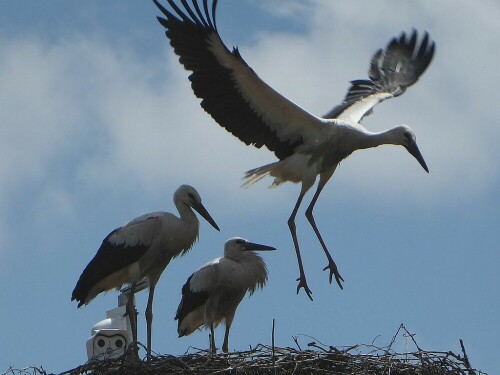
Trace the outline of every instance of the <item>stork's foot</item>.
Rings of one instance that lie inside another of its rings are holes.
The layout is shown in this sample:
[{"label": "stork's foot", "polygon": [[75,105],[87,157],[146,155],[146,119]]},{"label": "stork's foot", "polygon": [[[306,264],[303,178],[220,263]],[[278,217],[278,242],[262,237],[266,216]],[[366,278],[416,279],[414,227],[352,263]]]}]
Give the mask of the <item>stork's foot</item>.
[{"label": "stork's foot", "polygon": [[308,297],[312,302],[313,300],[312,296],[312,292],[309,288],[306,280],[305,275],[302,275],[296,280],[300,282],[299,283],[297,287],[297,295],[302,287],[303,288]]},{"label": "stork's foot", "polygon": [[341,282],[344,282],[344,280],[338,271],[337,267],[333,259],[329,259],[329,264],[322,270],[324,271],[328,269],[329,271],[329,279],[330,285],[332,282],[332,276],[335,276],[336,281],[340,288],[343,289],[343,286]]}]

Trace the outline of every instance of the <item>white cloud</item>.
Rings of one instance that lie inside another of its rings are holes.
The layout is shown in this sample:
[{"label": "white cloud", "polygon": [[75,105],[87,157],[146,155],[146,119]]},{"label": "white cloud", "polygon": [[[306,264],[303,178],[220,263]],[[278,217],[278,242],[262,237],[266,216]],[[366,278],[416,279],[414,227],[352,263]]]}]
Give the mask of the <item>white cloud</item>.
[{"label": "white cloud", "polygon": [[60,151],[69,149],[66,142],[74,129],[69,121],[77,107],[75,103],[67,98],[58,85],[58,78],[61,69],[67,68],[67,64],[57,50],[47,50],[36,41],[30,41],[18,43],[9,43],[3,40],[4,50],[0,62],[0,71],[2,84],[0,90],[1,122],[0,172],[2,179],[14,183],[25,178],[42,176],[48,160]]},{"label": "white cloud", "polygon": [[[171,52],[157,61],[141,58],[126,48],[126,43],[111,45],[93,38],[71,36],[50,45],[43,39],[29,38],[1,42],[4,47],[0,61],[0,109],[2,124],[0,142],[0,175],[3,200],[22,184],[38,183],[64,190],[57,178],[63,168],[68,174],[65,178],[84,185],[88,189],[113,189],[118,184],[136,185],[149,192],[172,191],[179,183],[189,182],[221,200],[239,201],[241,179],[245,170],[275,160],[273,153],[246,147],[219,127],[202,111],[189,86],[187,76]],[[500,79],[496,63],[499,52],[500,27],[489,14],[498,9],[494,2],[483,3],[481,13],[472,6],[460,7],[433,4],[431,9],[424,3],[409,7],[393,2],[384,3],[398,8],[398,19],[391,23],[394,12],[381,12],[376,21],[372,14],[378,7],[370,2],[340,4],[318,1],[307,4],[314,12],[306,35],[260,32],[258,42],[251,46],[240,45],[241,53],[262,77],[281,92],[313,113],[323,114],[342,99],[350,79],[364,78],[371,54],[387,42],[389,37],[412,26],[429,29],[437,44],[436,58],[418,84],[401,97],[385,103],[375,109],[375,114],[365,120],[366,127],[379,130],[404,122],[415,128],[423,155],[432,171],[428,177],[405,150],[390,147],[361,152],[342,164],[338,172],[338,186],[370,195],[401,194],[440,199],[451,191],[462,195],[477,194],[491,187],[498,179],[498,168],[491,168],[491,163],[499,164],[493,138],[498,136],[498,127],[492,119],[496,118],[494,82]],[[469,28],[458,36],[454,34],[459,26],[467,22],[470,12],[475,12],[491,31],[480,36]],[[248,197],[262,196],[264,204],[281,195],[264,192],[264,187],[254,187],[258,193],[246,193]],[[291,14],[304,11],[282,7]],[[71,200],[67,192],[61,198],[63,203]],[[165,40],[162,48],[169,49]]]},{"label": "white cloud", "polygon": [[[5,47],[0,62],[0,99],[1,127],[0,148],[1,208],[6,211],[5,203],[28,192],[41,216],[33,220],[40,222],[54,217],[63,220],[79,214],[73,204],[77,204],[82,188],[95,194],[106,190],[114,193],[117,187],[133,186],[143,191],[164,194],[170,198],[174,189],[182,183],[190,183],[199,188],[203,195],[219,194],[221,200],[238,201],[235,189],[239,192],[240,178],[245,170],[259,164],[262,154],[246,148],[212,121],[200,108],[187,83],[186,74],[172,55],[152,63],[132,54],[98,40],[81,37],[63,38],[52,45],[41,39],[29,38],[1,42]],[[3,238],[8,238],[9,228],[5,223]]]},{"label": "white cloud", "polygon": [[44,44],[42,40],[35,38],[12,40],[1,40],[2,50],[0,58],[0,167],[0,208],[9,219],[2,222],[1,229],[2,243],[9,243],[17,234],[9,227],[24,219],[24,209],[16,210],[13,218],[7,211],[7,205],[11,206],[16,203],[29,204],[21,201],[25,199],[31,200],[33,195],[37,195],[50,178],[57,174],[55,166],[62,159],[67,160],[75,155],[75,142],[80,131],[78,119],[82,109],[80,103],[69,95],[72,86],[69,79],[71,67],[71,48],[67,45],[51,46]]},{"label": "white cloud", "polygon": [[300,19],[307,19],[310,15],[313,9],[313,1],[298,1],[294,2],[283,0],[260,0],[256,2],[258,6],[262,8],[264,11],[280,17],[290,18],[294,18],[296,21],[300,21]]}]

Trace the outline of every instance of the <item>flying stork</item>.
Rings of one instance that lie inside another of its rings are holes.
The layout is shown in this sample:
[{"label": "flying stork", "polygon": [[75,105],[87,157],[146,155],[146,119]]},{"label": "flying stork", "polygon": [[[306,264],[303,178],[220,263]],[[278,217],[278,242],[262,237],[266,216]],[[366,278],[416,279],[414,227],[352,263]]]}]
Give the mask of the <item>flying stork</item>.
[{"label": "flying stork", "polygon": [[131,294],[127,304],[127,312],[130,318],[132,328],[134,344],[137,343],[137,326],[135,309],[133,303],[136,285],[143,279],[147,277],[149,281],[149,294],[145,316],[147,324],[147,346],[148,358],[151,354],[152,323],[153,315],[152,308],[155,287],[163,271],[172,259],[180,255],[186,254],[197,240],[199,232],[199,222],[192,209],[196,210],[205,219],[219,232],[219,228],[203,205],[199,193],[192,187],[188,185],[182,185],[174,193],[174,203],[179,213],[180,218],[168,212],[156,212],[143,215],[132,220],[111,232],[103,241],[95,256],[86,267],[80,277],[73,291],[71,300],[78,300],[78,307],[87,304],[100,293],[114,289],[118,289],[125,284],[131,284]]},{"label": "flying stork", "polygon": [[182,298],[177,310],[175,318],[178,322],[178,333],[180,337],[189,335],[202,326],[209,328],[211,333],[210,342],[211,352],[215,355],[216,349],[214,335],[214,329],[221,321],[225,321],[225,335],[222,350],[227,353],[230,328],[237,308],[247,291],[252,295],[258,287],[263,288],[268,278],[268,272],[262,258],[253,251],[269,251],[276,250],[274,247],[253,243],[241,238],[236,237],[228,240],[225,244],[223,257],[216,258],[205,264],[190,276],[182,289]]},{"label": "flying stork", "polygon": [[361,120],[370,113],[375,105],[387,99],[403,94],[407,87],[415,83],[428,66],[433,58],[435,46],[426,31],[420,39],[416,30],[391,39],[385,49],[378,50],[371,59],[368,73],[369,79],[352,81],[344,101],[321,118],[306,111],[277,92],[258,77],[251,67],[245,62],[237,48],[229,50],[220,38],[215,17],[217,1],[203,0],[203,6],[192,0],[192,6],[185,0],[181,1],[184,10],[172,0],[167,0],[173,11],[166,10],[157,0],[153,0],[166,18],[158,17],[159,22],[166,28],[166,35],[185,69],[192,72],[189,76],[194,94],[201,99],[201,106],[220,125],[246,144],[259,148],[265,145],[280,160],[246,172],[244,187],[248,186],[269,175],[275,178],[271,186],[277,186],[284,182],[302,183],[300,193],[288,221],[297,257],[300,275],[298,279],[297,294],[302,287],[312,301],[312,296],[306,280],[296,233],[295,217],[305,194],[313,186],[318,175],[319,179],[316,191],[305,213],[327,257],[330,283],[333,275],[341,289],[343,280],[318,230],[313,215],[313,209],[322,190],[341,161],[357,150],[388,144],[403,146],[420,164],[427,173],[428,168],[417,145],[415,133],[407,126],[400,125],[379,133],[370,132],[360,124]]}]

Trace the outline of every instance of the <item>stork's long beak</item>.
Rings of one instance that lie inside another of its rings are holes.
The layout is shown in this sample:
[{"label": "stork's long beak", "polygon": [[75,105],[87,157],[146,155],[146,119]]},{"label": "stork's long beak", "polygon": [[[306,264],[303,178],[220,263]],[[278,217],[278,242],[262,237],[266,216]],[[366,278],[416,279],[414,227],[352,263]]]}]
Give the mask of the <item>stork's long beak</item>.
[{"label": "stork's long beak", "polygon": [[208,222],[218,231],[220,231],[219,227],[218,226],[208,212],[201,202],[199,204],[195,205],[193,205],[193,209],[194,209]]},{"label": "stork's long beak", "polygon": [[276,250],[276,248],[269,246],[255,243],[249,242],[247,242],[246,246],[245,251],[271,251]]},{"label": "stork's long beak", "polygon": [[407,150],[420,164],[427,173],[429,173],[429,170],[423,157],[415,141],[410,144],[411,145],[405,146]]}]

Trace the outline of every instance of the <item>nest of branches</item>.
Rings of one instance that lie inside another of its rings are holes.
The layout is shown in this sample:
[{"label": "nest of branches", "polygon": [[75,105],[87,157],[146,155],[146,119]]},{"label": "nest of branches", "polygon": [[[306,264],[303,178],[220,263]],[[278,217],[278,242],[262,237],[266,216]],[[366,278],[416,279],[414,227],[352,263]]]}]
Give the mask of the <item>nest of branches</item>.
[{"label": "nest of branches", "polygon": [[[387,375],[480,375],[485,373],[472,368],[461,340],[462,353],[425,351],[420,349],[412,336],[402,324],[388,346],[383,348],[372,345],[357,345],[349,347],[333,347],[313,342],[307,343],[307,349],[302,349],[295,337],[296,348],[282,348],[260,344],[250,350],[213,356],[209,351],[196,349],[181,356],[161,355],[153,356],[147,360],[139,360],[132,350],[121,358],[110,360],[92,360],[85,364],[62,374],[66,375],[89,374],[148,374],[155,375],[178,374],[239,374],[243,375],[264,374],[289,374],[300,375],[304,374]],[[411,340],[416,348],[413,352],[398,353],[391,348],[400,332],[407,340]],[[23,375],[28,373],[36,375],[47,375],[43,369],[32,368],[23,370],[11,370],[5,374]]]}]

